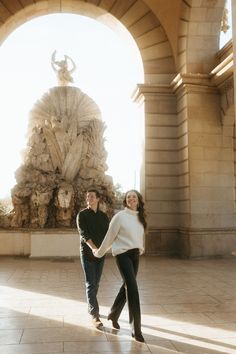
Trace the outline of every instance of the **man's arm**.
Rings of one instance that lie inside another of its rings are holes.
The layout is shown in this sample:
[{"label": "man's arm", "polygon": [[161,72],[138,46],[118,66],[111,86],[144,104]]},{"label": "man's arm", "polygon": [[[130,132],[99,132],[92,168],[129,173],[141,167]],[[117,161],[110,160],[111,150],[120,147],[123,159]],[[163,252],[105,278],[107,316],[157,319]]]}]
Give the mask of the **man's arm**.
[{"label": "man's arm", "polygon": [[92,251],[96,250],[97,248],[91,239],[90,239],[86,241],[86,243],[90,248]]},{"label": "man's arm", "polygon": [[92,251],[96,249],[98,249],[97,248],[93,242],[90,236],[87,228],[87,224],[85,219],[83,213],[79,213],[77,216],[76,221],[77,227],[81,236],[82,240],[89,246]]},{"label": "man's arm", "polygon": [[76,220],[77,228],[79,232],[81,238],[83,242],[87,243],[88,240],[92,238],[91,237],[89,234],[86,220],[84,213],[83,215],[83,211],[79,213],[78,214]]}]

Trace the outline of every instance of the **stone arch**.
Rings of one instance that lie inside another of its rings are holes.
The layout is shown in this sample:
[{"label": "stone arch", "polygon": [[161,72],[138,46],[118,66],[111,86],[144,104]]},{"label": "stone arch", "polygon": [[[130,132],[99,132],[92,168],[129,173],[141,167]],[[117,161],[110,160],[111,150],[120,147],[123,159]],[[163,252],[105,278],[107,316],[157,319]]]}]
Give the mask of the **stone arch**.
[{"label": "stone arch", "polygon": [[219,49],[219,45],[221,21],[225,4],[225,0],[208,0],[200,2],[196,0],[182,1],[181,20],[179,30],[178,61],[177,68],[180,73],[208,73],[212,70],[216,63],[216,59],[215,55]]},{"label": "stone arch", "polygon": [[28,0],[27,6],[21,5],[17,7],[10,8],[6,11],[0,27],[0,43],[2,43],[13,30],[27,21],[39,16],[55,13],[73,13],[88,16],[102,22],[116,30],[120,31],[119,22],[124,26],[131,35],[137,44],[143,61],[144,72],[145,76],[145,82],[155,83],[166,76],[166,80],[170,81],[169,74],[172,74],[171,79],[176,71],[172,49],[164,29],[155,15],[143,0],[112,0],[108,1],[102,0],[76,0],[38,1]]},{"label": "stone arch", "polygon": [[[136,42],[142,58],[145,77],[143,85],[139,85],[136,95],[137,102],[144,106],[145,126],[145,145],[143,158],[141,191],[145,198],[147,207],[150,236],[147,241],[147,253],[156,252],[159,243],[158,230],[162,226],[161,240],[162,252],[167,252],[177,241],[177,235],[175,231],[179,224],[178,205],[182,195],[179,191],[178,182],[179,171],[184,163],[179,157],[179,151],[178,140],[181,135],[182,125],[177,120],[177,107],[175,94],[169,85],[176,73],[175,60],[175,51],[173,45],[173,37],[171,43],[169,35],[168,25],[160,15],[161,23],[158,14],[151,11],[151,1],[147,0],[57,0],[38,1],[27,0],[27,6],[19,5],[18,9],[12,8],[3,20],[0,29],[0,43],[6,39],[8,34],[25,22],[38,16],[56,13],[70,13],[88,16],[104,23],[118,31],[124,27]],[[157,0],[161,5],[162,0]],[[123,26],[119,26],[120,22]]]}]

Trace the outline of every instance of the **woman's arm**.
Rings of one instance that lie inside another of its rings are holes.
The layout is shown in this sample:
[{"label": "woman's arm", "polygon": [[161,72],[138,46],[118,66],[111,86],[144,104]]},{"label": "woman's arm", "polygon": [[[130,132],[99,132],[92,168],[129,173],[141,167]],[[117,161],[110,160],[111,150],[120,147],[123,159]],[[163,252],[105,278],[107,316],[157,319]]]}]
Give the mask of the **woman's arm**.
[{"label": "woman's arm", "polygon": [[119,213],[112,218],[112,219],[110,223],[109,228],[101,245],[98,249],[93,249],[93,253],[95,257],[99,258],[103,257],[106,252],[108,251],[116,237],[119,232],[120,226],[120,220]]}]

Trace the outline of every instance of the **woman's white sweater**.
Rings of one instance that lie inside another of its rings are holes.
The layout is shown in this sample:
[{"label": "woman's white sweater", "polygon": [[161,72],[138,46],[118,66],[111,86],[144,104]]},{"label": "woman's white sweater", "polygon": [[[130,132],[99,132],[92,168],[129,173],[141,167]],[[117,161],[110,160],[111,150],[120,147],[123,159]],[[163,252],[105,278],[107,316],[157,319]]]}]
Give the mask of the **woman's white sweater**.
[{"label": "woman's white sweater", "polygon": [[144,250],[144,228],[142,224],[138,218],[138,212],[132,210],[126,207],[125,209],[117,213],[111,220],[109,228],[101,245],[97,252],[96,256],[100,258],[106,253],[112,245],[112,255],[115,256],[122,253],[134,248],[138,248],[141,255]]}]

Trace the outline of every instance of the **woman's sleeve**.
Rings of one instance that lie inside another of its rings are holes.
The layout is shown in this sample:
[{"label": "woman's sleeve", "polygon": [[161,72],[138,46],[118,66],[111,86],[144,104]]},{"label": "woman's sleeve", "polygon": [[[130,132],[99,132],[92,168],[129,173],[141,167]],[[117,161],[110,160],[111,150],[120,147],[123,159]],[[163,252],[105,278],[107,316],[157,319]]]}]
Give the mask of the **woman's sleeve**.
[{"label": "woman's sleeve", "polygon": [[111,221],[107,232],[102,243],[98,249],[96,253],[96,256],[99,258],[103,257],[106,252],[108,251],[116,237],[119,232],[120,226],[120,219],[118,214],[116,214],[112,219]]},{"label": "woman's sleeve", "polygon": [[144,253],[145,249],[145,241],[146,233],[144,229],[143,236],[142,245],[142,249],[140,251],[140,255],[142,255]]}]

